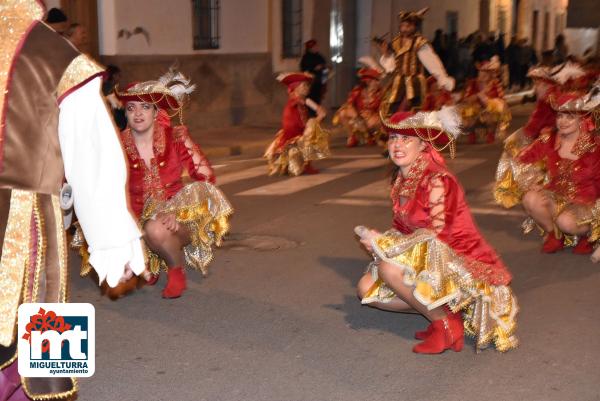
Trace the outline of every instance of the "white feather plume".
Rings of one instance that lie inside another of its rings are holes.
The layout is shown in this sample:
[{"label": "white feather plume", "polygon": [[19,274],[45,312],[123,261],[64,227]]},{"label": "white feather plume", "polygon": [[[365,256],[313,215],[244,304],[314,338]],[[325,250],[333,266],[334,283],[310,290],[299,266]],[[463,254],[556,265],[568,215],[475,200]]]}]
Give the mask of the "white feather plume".
[{"label": "white feather plume", "polygon": [[585,71],[583,69],[579,64],[569,61],[556,67],[555,66],[551,72],[551,78],[557,82],[562,85],[571,79],[576,79],[581,77],[585,75]]},{"label": "white feather plume", "polygon": [[168,72],[161,76],[158,81],[168,89],[177,100],[181,101],[185,95],[191,94],[195,89],[196,85],[191,83],[190,79],[184,76],[181,72],[177,71],[175,67],[171,67]]},{"label": "white feather plume", "polygon": [[437,113],[440,124],[444,131],[452,135],[456,138],[462,134],[463,134],[462,126],[462,122],[460,114],[455,106],[445,106],[435,113]]},{"label": "white feather plume", "polygon": [[384,71],[380,64],[372,57],[370,56],[363,56],[358,59],[359,62],[369,68],[376,70],[381,73]]}]

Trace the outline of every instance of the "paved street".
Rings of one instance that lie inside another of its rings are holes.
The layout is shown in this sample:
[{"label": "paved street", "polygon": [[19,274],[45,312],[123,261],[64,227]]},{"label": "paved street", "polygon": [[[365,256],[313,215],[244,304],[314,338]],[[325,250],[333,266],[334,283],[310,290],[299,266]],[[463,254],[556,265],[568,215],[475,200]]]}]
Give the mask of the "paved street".
[{"label": "paved street", "polygon": [[[476,354],[470,338],[462,352],[431,356],[412,354],[413,334],[428,324],[420,315],[383,312],[362,306],[355,296],[355,285],[370,260],[353,235],[353,227],[361,224],[384,230],[392,225],[386,174],[387,160],[381,157],[378,148],[336,149],[332,158],[316,163],[322,174],[294,178],[267,177],[264,160],[244,156],[214,159],[219,184],[236,209],[229,238],[217,253],[207,279],[194,272],[189,274],[188,290],[181,299],[163,300],[159,294],[167,277],[162,276],[159,283],[114,302],[103,296],[90,278],[79,278],[76,272],[79,259],[72,254],[72,302],[92,302],[96,308],[96,373],[92,378],[80,380],[80,401],[136,400],[159,401],[259,401],[532,400],[600,400],[600,338],[600,316],[597,310],[600,266],[567,251],[554,255],[540,254],[541,239],[535,235],[523,236],[519,226],[524,217],[519,210],[504,211],[494,205],[491,195],[492,181],[500,150],[500,145],[460,145],[457,158],[449,164],[458,175],[482,233],[498,251],[514,274],[513,286],[521,307],[518,332],[521,346],[503,355],[491,349]],[[516,118],[515,125],[523,124],[523,118]]]}]

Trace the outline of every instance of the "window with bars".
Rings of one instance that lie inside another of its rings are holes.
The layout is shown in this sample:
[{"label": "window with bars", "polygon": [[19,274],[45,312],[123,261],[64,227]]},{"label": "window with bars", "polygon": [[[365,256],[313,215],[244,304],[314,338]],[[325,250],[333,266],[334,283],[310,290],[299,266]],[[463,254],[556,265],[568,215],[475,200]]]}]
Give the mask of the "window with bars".
[{"label": "window with bars", "polygon": [[282,0],[282,32],[283,36],[282,47],[282,56],[285,58],[293,58],[301,56],[302,48],[302,0]]},{"label": "window with bars", "polygon": [[220,46],[220,35],[219,24],[220,4],[220,0],[192,0],[193,6],[193,44],[194,50],[209,49],[218,49]]}]

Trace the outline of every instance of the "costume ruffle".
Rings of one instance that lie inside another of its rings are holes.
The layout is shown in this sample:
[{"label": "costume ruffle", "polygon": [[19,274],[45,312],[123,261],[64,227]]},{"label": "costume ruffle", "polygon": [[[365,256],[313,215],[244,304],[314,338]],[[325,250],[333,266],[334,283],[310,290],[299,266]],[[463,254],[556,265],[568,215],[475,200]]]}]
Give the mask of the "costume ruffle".
[{"label": "costume ruffle", "polygon": [[[140,221],[141,225],[153,218],[160,213],[174,213],[177,221],[187,227],[191,235],[191,243],[184,248],[185,263],[187,267],[200,270],[203,274],[207,274],[207,268],[213,258],[213,246],[220,246],[223,238],[229,230],[229,219],[233,212],[233,208],[222,192],[215,186],[207,182],[194,182],[187,185],[169,200],[162,202],[158,202],[150,198],[144,208]],[[79,249],[79,253],[82,258],[81,276],[87,275],[91,270],[89,263],[89,255],[85,241],[80,229],[77,229],[70,246]],[[166,270],[167,266],[164,260],[146,246],[146,256],[149,270],[156,275],[162,269]]]},{"label": "costume ruffle", "polygon": [[[150,197],[144,208],[141,218],[141,225],[161,213],[170,214],[175,214],[177,222],[186,226],[191,234],[191,243],[184,247],[185,262],[187,267],[200,270],[203,274],[207,274],[207,268],[213,257],[212,247],[221,245],[223,237],[229,230],[229,218],[233,212],[233,208],[222,192],[215,186],[207,182],[194,182],[187,185],[174,196],[165,202],[155,201]],[[166,270],[167,266],[164,260],[147,247],[149,270],[156,274],[161,268]]]},{"label": "costume ruffle", "polygon": [[509,136],[504,142],[504,149],[498,164],[496,174],[496,182],[494,188],[494,197],[497,203],[506,208],[511,208],[520,203],[523,195],[526,191],[534,185],[543,183],[544,177],[544,163],[526,164],[518,161],[516,158],[520,151],[532,142],[524,134],[523,129],[519,129]]},{"label": "costume ruffle", "polygon": [[[477,350],[484,349],[493,343],[498,351],[504,352],[516,347],[519,341],[514,334],[517,326],[515,317],[519,310],[516,298],[508,285],[492,285],[476,279],[472,268],[486,270],[484,262],[471,261],[456,254],[448,245],[437,238],[435,233],[427,229],[418,229],[411,234],[403,234],[393,228],[373,240],[374,260],[368,268],[375,282],[361,303],[381,302],[386,303],[391,301],[395,294],[378,276],[378,266],[381,259],[398,267],[403,271],[405,284],[414,287],[414,297],[430,310],[446,304],[453,312],[462,311],[466,333],[475,338]],[[472,266],[473,263],[481,265],[476,267]]]},{"label": "costume ruffle", "polygon": [[324,159],[330,156],[329,141],[329,132],[321,128],[320,124],[314,118],[307,121],[305,129],[302,135],[293,138],[285,143],[281,144],[281,139],[284,134],[283,130],[278,131],[274,140],[270,145],[264,155],[268,161],[269,175],[284,174],[295,176],[302,174],[307,163],[316,160]]}]

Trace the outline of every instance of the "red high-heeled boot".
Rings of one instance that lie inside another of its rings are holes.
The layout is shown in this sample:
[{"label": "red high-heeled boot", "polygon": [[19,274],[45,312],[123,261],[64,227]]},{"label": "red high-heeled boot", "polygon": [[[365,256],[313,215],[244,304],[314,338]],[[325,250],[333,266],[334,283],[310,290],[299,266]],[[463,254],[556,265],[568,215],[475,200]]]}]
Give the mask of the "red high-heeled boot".
[{"label": "red high-heeled boot", "polygon": [[159,273],[155,274],[154,274],[151,273],[145,276],[144,275],[145,285],[151,286],[154,286],[157,282],[159,278]]},{"label": "red high-heeled boot", "polygon": [[558,251],[563,249],[564,247],[563,239],[561,238],[557,238],[554,233],[555,232],[549,232],[541,250],[544,253],[554,253]]},{"label": "red high-heeled boot", "polygon": [[186,276],[184,271],[182,267],[172,267],[168,269],[167,276],[167,283],[165,287],[162,292],[162,298],[177,298],[181,296],[184,291],[187,287],[186,282]]},{"label": "red high-heeled boot", "polygon": [[[426,330],[420,331],[415,332],[414,339],[420,340],[424,340],[432,334],[433,328],[431,322]],[[462,316],[462,312],[452,312],[446,305],[445,309],[449,320],[453,320],[459,322],[458,324],[463,325]]]},{"label": "red high-heeled boot", "polygon": [[458,352],[462,350],[464,343],[464,330],[461,319],[460,324],[457,320],[448,318],[436,320],[431,323],[432,328],[432,332],[423,342],[418,344],[413,347],[413,352],[424,354],[436,354],[441,353],[448,349]]},{"label": "red high-heeled boot", "polygon": [[418,340],[424,340],[430,336],[433,331],[433,328],[431,323],[427,326],[426,330],[420,331],[415,332],[414,338]]},{"label": "red high-heeled boot", "polygon": [[495,133],[493,131],[489,131],[486,136],[486,143],[489,144],[493,144],[495,141]]},{"label": "red high-heeled boot", "polygon": [[591,254],[594,250],[593,246],[590,243],[587,236],[583,237],[581,237],[579,241],[572,251],[575,254],[579,254],[583,255],[587,254]]}]

